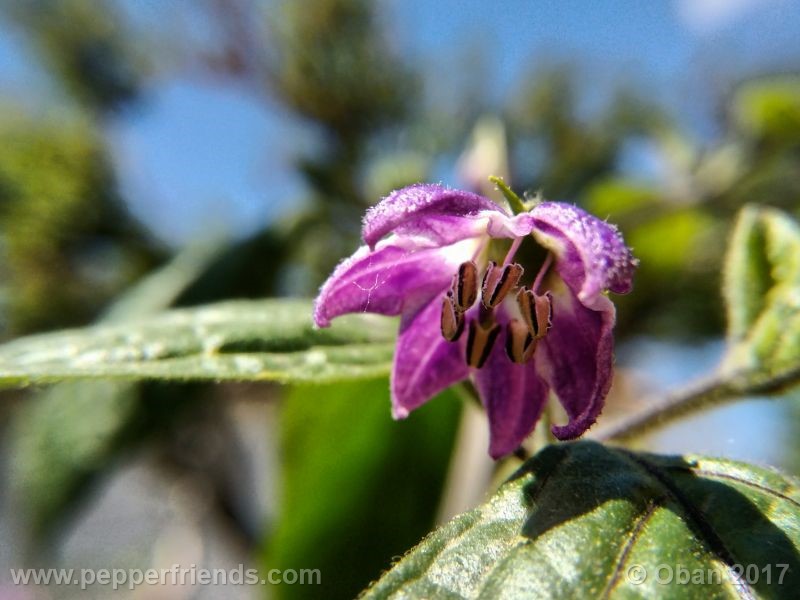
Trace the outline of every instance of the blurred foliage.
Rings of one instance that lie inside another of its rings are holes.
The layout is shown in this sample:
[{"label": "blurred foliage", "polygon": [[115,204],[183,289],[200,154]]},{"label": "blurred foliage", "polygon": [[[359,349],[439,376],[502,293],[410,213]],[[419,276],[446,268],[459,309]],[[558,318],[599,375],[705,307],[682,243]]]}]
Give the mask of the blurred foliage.
[{"label": "blurred foliage", "polygon": [[[646,184],[616,175],[596,181],[581,197],[589,209],[618,223],[641,261],[636,283],[637,294],[620,299],[623,331],[630,329],[667,335],[690,336],[716,334],[724,329],[720,269],[727,233],[731,229],[734,216],[746,202],[764,202],[797,213],[800,202],[800,136],[792,133],[791,123],[800,117],[800,90],[795,77],[755,80],[739,85],[729,100],[732,108],[726,116],[722,141],[701,150],[677,133],[655,138],[653,147],[660,159],[669,169],[664,181]],[[771,113],[764,105],[773,106],[778,113]]]},{"label": "blurred foliage", "polygon": [[122,29],[123,21],[111,2],[96,2],[92,0],[35,0],[23,2],[3,0],[1,9],[27,31],[29,39],[39,56],[50,68],[68,93],[94,111],[102,113],[118,109],[136,97],[140,86],[145,58],[135,50],[131,33]]},{"label": "blurred foliage", "polygon": [[565,64],[541,67],[536,75],[522,80],[522,89],[515,95],[507,116],[512,159],[513,182],[515,187],[542,191],[548,199],[576,199],[594,181],[614,171],[624,143],[633,136],[648,132],[655,133],[670,122],[658,106],[626,90],[622,89],[595,113],[586,116],[580,106],[577,72]]},{"label": "blurred foliage", "polygon": [[195,281],[191,282],[175,301],[179,305],[198,305],[232,298],[261,298],[275,294],[280,287],[287,258],[291,250],[287,233],[276,226],[261,231],[246,239],[222,248],[213,258],[203,272],[199,274]]},{"label": "blurred foliage", "polygon": [[[305,3],[283,2],[268,23],[274,36],[272,48],[275,57],[267,70],[267,80],[273,93],[278,95],[290,109],[310,120],[325,133],[323,143],[314,151],[300,158],[297,164],[311,191],[311,209],[293,233],[294,247],[303,248],[297,263],[312,269],[311,281],[317,282],[357,243],[361,216],[365,206],[376,200],[365,192],[387,194],[395,185],[413,182],[425,169],[404,161],[404,155],[394,156],[392,169],[385,164],[370,171],[371,152],[386,131],[408,123],[418,101],[419,77],[389,46],[374,4],[368,0],[315,0],[313,7]],[[303,240],[317,240],[315,244],[305,244]]]},{"label": "blurred foliage", "polygon": [[732,116],[738,128],[746,135],[757,142],[777,146],[785,145],[796,147],[800,139],[800,77],[783,77],[746,84],[738,92],[732,106]]},{"label": "blurred foliage", "polygon": [[397,121],[408,113],[410,101],[415,97],[417,81],[412,72],[387,46],[383,28],[379,26],[374,4],[368,0],[316,0],[312,9],[305,3],[284,2],[272,21],[278,37],[279,56],[274,67],[273,82],[289,106],[327,129],[343,149],[353,149],[378,128]]},{"label": "blurred foliage", "polygon": [[609,179],[595,184],[586,193],[585,204],[589,210],[618,224],[640,262],[635,281],[636,293],[630,296],[615,298],[620,310],[620,328],[623,333],[633,330],[643,333],[682,337],[718,334],[724,327],[724,313],[719,292],[720,283],[719,268],[725,246],[726,224],[701,207],[665,198],[663,192],[619,179]]},{"label": "blurred foliage", "polygon": [[121,289],[153,265],[158,252],[151,247],[143,231],[126,215],[115,192],[113,176],[100,135],[87,120],[69,115],[40,119],[20,110],[0,109],[0,224],[2,265],[6,310],[3,318],[7,331],[13,334],[83,322],[95,315]]},{"label": "blurred foliage", "polygon": [[[263,569],[302,569],[312,565],[323,573],[322,586],[281,586],[274,591],[279,598],[352,598],[378,573],[390,566],[391,557],[400,555],[431,529],[450,456],[459,410],[458,400],[453,392],[444,393],[403,422],[393,422],[389,415],[389,386],[386,378],[343,385],[293,388],[283,401],[280,422],[283,469],[281,503],[284,515],[278,522],[263,559]],[[309,410],[308,403],[313,396],[316,408]]]}]

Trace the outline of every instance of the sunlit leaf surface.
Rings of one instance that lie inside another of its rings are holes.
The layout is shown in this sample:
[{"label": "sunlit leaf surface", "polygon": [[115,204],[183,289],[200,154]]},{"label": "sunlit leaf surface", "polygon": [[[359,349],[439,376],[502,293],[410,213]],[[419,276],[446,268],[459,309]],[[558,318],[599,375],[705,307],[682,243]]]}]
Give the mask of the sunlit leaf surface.
[{"label": "sunlit leaf surface", "polygon": [[[736,462],[692,456],[670,457],[638,454],[585,442],[550,446],[533,458],[483,505],[460,516],[427,537],[367,591],[365,598],[702,598],[789,598],[800,583],[800,527],[800,490],[797,482],[776,472]],[[705,585],[688,585],[687,577],[704,577]]]},{"label": "sunlit leaf surface", "polygon": [[165,380],[209,380],[332,381],[388,374],[392,356],[395,325],[391,320],[365,315],[342,317],[331,329],[315,330],[311,320],[311,303],[303,300],[229,301],[199,308],[174,310],[149,319],[110,325],[102,325],[22,338],[0,347],[0,385],[11,386],[45,383],[80,378],[160,379]]}]

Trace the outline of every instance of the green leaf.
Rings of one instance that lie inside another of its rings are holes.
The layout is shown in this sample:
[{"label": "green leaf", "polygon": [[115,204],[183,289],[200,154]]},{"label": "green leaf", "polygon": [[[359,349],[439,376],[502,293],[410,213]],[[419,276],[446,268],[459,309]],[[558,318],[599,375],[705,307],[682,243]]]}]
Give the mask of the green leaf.
[{"label": "green leaf", "polygon": [[393,352],[395,324],[390,320],[368,315],[353,315],[340,318],[332,328],[317,330],[312,326],[310,301],[273,298],[260,301],[232,301],[197,308],[173,310],[151,318],[26,337],[0,346],[0,387],[47,383],[82,378],[98,378],[180,380],[235,380],[292,382],[305,381],[321,382],[384,375],[388,373]]},{"label": "green leaf", "polygon": [[725,372],[745,369],[776,372],[797,366],[800,355],[800,228],[794,220],[779,210],[765,207],[747,206],[741,212],[730,243],[724,270],[724,294],[728,309],[729,331],[729,350],[724,367]]},{"label": "green leaf", "polygon": [[[798,482],[776,472],[736,462],[692,456],[668,457],[633,453],[588,442],[550,446],[526,463],[486,504],[460,516],[427,537],[365,593],[365,599],[402,598],[688,598],[788,598],[800,585],[800,493]],[[705,579],[707,585],[688,585],[678,579],[678,570],[692,577]],[[648,576],[639,584],[630,579],[640,573],[640,566]],[[670,571],[674,574],[670,583],[663,583]]]},{"label": "green leaf", "polygon": [[396,423],[390,416],[389,381],[383,378],[321,386],[304,385],[291,388],[280,404],[281,512],[265,555],[262,567],[284,569],[319,568],[323,575],[321,585],[310,586],[286,585],[271,588],[271,596],[278,598],[353,598],[381,568],[428,532],[433,524],[452,449],[461,404],[453,392],[446,392],[413,413],[408,419]]}]

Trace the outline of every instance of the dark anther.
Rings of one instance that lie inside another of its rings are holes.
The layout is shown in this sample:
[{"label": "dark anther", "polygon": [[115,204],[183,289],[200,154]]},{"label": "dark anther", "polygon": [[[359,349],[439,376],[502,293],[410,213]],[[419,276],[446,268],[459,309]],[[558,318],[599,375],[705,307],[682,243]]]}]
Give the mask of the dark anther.
[{"label": "dark anther", "polygon": [[464,312],[470,308],[476,301],[478,294],[478,272],[476,264],[470,260],[461,264],[453,283],[452,289],[456,307],[459,311]]},{"label": "dark anther", "polygon": [[523,319],[534,337],[541,338],[545,336],[551,327],[552,319],[552,305],[550,293],[548,292],[543,295],[538,295],[528,289],[522,288],[517,295],[517,300]]},{"label": "dark anther", "polygon": [[532,336],[527,325],[518,319],[512,319],[508,324],[507,328],[506,345],[506,353],[511,360],[516,363],[523,364],[529,361],[533,357],[538,340]]},{"label": "dark anther", "polygon": [[543,296],[536,295],[535,298],[536,320],[538,325],[536,336],[539,338],[544,337],[549,331],[552,325],[552,317],[553,313],[552,304],[552,298],[550,292],[546,292]]},{"label": "dark anther", "polygon": [[441,319],[441,331],[444,338],[451,342],[458,340],[464,328],[464,312],[457,310],[452,292],[448,292],[443,299]]},{"label": "dark anther", "polygon": [[481,368],[485,363],[501,329],[499,324],[494,324],[485,326],[473,319],[469,324],[469,329],[466,348],[466,361],[469,366],[475,368]]},{"label": "dark anther", "polygon": [[532,334],[535,335],[537,331],[536,316],[534,294],[530,289],[522,288],[518,291],[516,299],[523,319]]},{"label": "dark anther", "polygon": [[508,293],[518,285],[524,271],[523,267],[515,262],[504,267],[498,267],[495,262],[490,262],[482,282],[482,303],[487,308],[492,308],[501,303]]}]

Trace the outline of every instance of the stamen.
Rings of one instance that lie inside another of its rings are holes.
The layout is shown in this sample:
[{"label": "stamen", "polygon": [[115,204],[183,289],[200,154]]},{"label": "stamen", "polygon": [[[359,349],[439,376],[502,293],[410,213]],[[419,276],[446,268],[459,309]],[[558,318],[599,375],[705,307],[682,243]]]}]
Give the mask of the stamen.
[{"label": "stamen", "polygon": [[552,298],[550,292],[547,292],[543,295],[535,295],[535,308],[537,327],[536,338],[544,337],[549,331],[552,325]]},{"label": "stamen", "polygon": [[532,285],[531,286],[531,290],[534,292],[538,292],[540,286],[543,280],[550,268],[553,262],[553,252],[548,252],[547,256],[540,268]]},{"label": "stamen", "polygon": [[538,340],[532,336],[526,324],[517,319],[512,319],[508,324],[507,328],[506,347],[506,353],[511,360],[516,363],[523,364],[529,361],[533,357],[537,344]]},{"label": "stamen", "polygon": [[537,327],[536,322],[534,293],[530,290],[522,287],[518,292],[516,298],[522,317],[530,332],[535,336]]},{"label": "stamen", "polygon": [[441,319],[441,328],[442,336],[448,341],[452,342],[458,340],[464,329],[464,313],[460,311],[456,308],[452,292],[448,292],[443,299]]},{"label": "stamen", "polygon": [[466,361],[469,366],[475,368],[480,368],[484,365],[495,342],[500,332],[500,324],[495,324],[485,327],[476,320],[472,319],[469,324],[469,329],[466,348]]},{"label": "stamen", "polygon": [[552,319],[552,305],[550,292],[548,292],[543,295],[538,295],[529,289],[521,288],[517,295],[517,300],[523,319],[529,330],[536,338],[541,338],[545,336],[551,327]]},{"label": "stamen", "polygon": [[459,311],[464,312],[474,304],[478,295],[478,272],[476,264],[472,261],[468,261],[461,264],[453,283],[452,289],[456,307]]},{"label": "stamen", "polygon": [[508,293],[518,285],[524,271],[523,267],[517,263],[513,263],[500,268],[494,262],[490,262],[482,282],[482,303],[487,308],[492,308],[501,303]]},{"label": "stamen", "polygon": [[516,237],[513,241],[505,257],[503,262],[503,266],[510,264],[513,259],[523,240],[523,237]]}]

